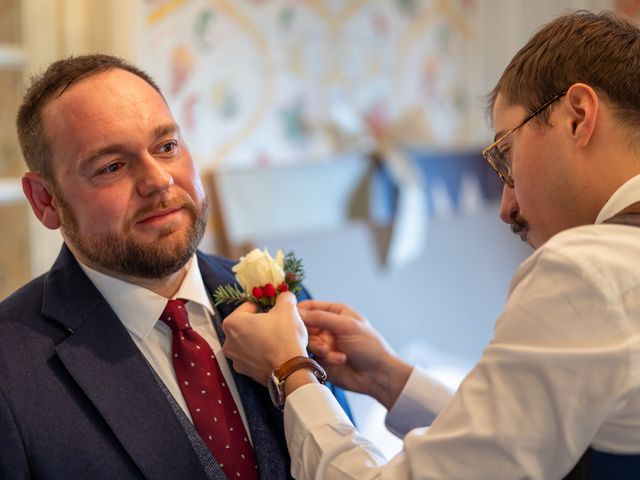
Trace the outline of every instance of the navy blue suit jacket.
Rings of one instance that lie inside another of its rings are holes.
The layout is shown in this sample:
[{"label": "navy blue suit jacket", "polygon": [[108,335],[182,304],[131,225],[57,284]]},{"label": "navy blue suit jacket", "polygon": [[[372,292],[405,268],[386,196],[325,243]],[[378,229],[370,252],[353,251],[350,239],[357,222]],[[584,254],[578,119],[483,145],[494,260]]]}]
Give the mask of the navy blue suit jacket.
[{"label": "navy blue suit jacket", "polygon": [[[27,284],[0,304],[0,479],[44,478],[49,479],[121,479],[138,478],[161,479],[203,479],[207,477],[196,453],[145,359],[118,318],[81,269],[67,247],[63,246],[61,253],[49,272]],[[248,378],[234,373],[235,381],[245,409],[262,479],[290,478],[290,464],[283,431],[282,415],[271,403],[265,388]],[[218,285],[234,282],[230,261],[198,253],[199,266],[207,289],[212,293]],[[218,309],[224,319],[234,308],[222,307]],[[336,396],[344,402],[343,392],[335,390]],[[215,326],[221,336],[220,325]]]}]

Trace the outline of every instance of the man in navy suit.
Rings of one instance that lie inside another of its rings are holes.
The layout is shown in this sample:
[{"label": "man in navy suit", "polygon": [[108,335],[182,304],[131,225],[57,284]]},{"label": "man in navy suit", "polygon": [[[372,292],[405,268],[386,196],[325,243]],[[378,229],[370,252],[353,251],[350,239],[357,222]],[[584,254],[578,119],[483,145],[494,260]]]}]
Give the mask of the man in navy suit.
[{"label": "man in navy suit", "polygon": [[4,479],[33,478],[129,478],[184,479],[227,478],[233,475],[215,458],[192,421],[193,412],[181,389],[172,361],[172,330],[159,319],[169,299],[185,300],[190,326],[210,347],[220,367],[222,386],[230,389],[233,413],[239,415],[255,456],[256,478],[270,479],[289,478],[290,463],[283,434],[281,412],[273,406],[264,388],[249,378],[235,373],[221,353],[221,321],[231,309],[212,307],[211,294],[218,285],[234,282],[229,261],[197,252],[207,219],[207,203],[201,181],[176,123],[157,85],[144,72],[119,59],[104,55],[90,55],[57,61],[31,83],[17,117],[18,134],[29,171],[23,178],[23,189],[36,217],[49,229],[60,228],[65,244],[50,272],[30,282],[0,304],[0,477]]}]

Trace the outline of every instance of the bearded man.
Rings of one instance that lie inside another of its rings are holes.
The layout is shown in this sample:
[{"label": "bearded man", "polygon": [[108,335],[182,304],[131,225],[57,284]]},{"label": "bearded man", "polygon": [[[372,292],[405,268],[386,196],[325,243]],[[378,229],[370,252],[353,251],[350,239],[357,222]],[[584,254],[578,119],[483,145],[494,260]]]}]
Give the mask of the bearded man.
[{"label": "bearded man", "polygon": [[29,171],[23,178],[23,189],[35,215],[46,228],[60,229],[65,243],[51,271],[29,283],[0,303],[0,475],[1,479],[147,478],[166,479],[289,478],[290,462],[284,438],[281,412],[273,406],[263,386],[233,371],[221,352],[221,321],[231,309],[212,307],[211,295],[218,285],[234,282],[230,261],[197,252],[207,220],[207,201],[200,178],[177,125],[157,85],[147,74],[121,59],[105,55],[90,55],[60,60],[32,80],[17,117],[18,136]]}]

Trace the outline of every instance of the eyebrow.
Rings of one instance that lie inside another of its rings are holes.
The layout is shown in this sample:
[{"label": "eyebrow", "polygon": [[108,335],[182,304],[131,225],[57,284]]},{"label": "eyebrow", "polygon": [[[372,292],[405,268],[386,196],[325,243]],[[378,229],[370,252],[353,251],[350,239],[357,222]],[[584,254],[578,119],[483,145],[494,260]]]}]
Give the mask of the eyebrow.
[{"label": "eyebrow", "polygon": [[[82,168],[85,169],[103,156],[120,153],[126,150],[125,145],[116,143],[108,145],[98,150],[89,156],[86,160],[82,162],[83,166]],[[179,126],[175,123],[169,123],[155,127],[152,134],[155,140],[171,133],[175,133],[179,132]]]},{"label": "eyebrow", "polygon": [[163,125],[159,126],[154,129],[154,135],[156,139],[166,135],[170,133],[176,133],[180,131],[179,126],[175,123],[170,123]]}]

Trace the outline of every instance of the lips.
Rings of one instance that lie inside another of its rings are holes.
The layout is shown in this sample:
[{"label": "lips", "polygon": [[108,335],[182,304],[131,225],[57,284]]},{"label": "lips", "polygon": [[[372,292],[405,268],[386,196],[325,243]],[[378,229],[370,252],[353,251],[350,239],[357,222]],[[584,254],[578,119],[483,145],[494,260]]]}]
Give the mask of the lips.
[{"label": "lips", "polygon": [[183,207],[173,207],[171,208],[166,208],[153,211],[142,215],[140,219],[135,222],[138,224],[145,224],[152,223],[155,221],[161,220],[181,210]]}]

